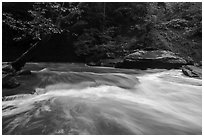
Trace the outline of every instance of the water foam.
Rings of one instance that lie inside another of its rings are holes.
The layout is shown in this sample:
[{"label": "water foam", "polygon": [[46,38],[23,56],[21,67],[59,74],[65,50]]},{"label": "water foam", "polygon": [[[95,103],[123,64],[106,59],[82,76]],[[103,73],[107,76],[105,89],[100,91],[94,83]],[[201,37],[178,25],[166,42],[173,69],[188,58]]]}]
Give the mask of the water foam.
[{"label": "water foam", "polygon": [[[137,76],[136,75],[118,74],[116,75],[124,76],[119,80],[124,79],[135,80],[136,76],[139,80],[139,84],[133,84],[132,88],[127,88],[119,87],[118,84],[101,82],[100,84],[96,84],[97,82],[96,77],[101,77],[105,75],[97,75],[91,74],[95,80],[73,84],[58,83],[47,86],[44,88],[36,88],[36,93],[33,95],[16,95],[12,97],[9,97],[2,102],[3,110],[2,114],[3,118],[3,131],[4,134],[84,134],[201,134],[202,120],[202,115],[201,86],[199,86],[201,80],[190,79],[181,75],[180,71],[172,70],[168,71]],[[110,74],[112,77],[114,74]],[[86,76],[91,76],[86,74]]]}]

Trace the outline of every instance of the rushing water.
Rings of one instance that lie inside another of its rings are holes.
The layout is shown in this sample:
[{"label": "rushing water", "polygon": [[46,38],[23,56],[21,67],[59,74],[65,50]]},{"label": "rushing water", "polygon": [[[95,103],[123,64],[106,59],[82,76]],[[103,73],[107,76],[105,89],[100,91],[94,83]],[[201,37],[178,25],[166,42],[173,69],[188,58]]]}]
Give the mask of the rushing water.
[{"label": "rushing water", "polygon": [[26,68],[34,70],[32,76],[22,76],[17,79],[23,82],[20,87],[10,90],[3,90],[3,94],[8,93],[13,95],[4,97],[2,103],[2,113],[3,121],[2,130],[3,134],[96,134],[119,134],[144,134],[148,135],[159,134],[202,134],[202,84],[201,80],[185,77],[180,70],[149,70],[145,71],[95,67],[89,67],[82,64],[33,64],[28,64]]}]

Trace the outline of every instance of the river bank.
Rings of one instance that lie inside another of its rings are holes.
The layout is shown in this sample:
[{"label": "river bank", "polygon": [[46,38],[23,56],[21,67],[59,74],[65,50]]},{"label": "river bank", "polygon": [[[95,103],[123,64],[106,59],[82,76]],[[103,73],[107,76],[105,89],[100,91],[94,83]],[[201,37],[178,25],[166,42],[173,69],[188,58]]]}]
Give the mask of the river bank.
[{"label": "river bank", "polygon": [[[112,59],[114,60],[104,60],[104,63],[97,64],[95,63],[90,63],[84,65],[86,65],[92,67],[90,66],[106,67],[110,68],[131,69],[129,68],[135,69],[139,72],[140,71],[149,69],[153,68],[154,70],[155,68],[162,69],[181,69],[184,75],[194,78],[197,78],[202,79],[202,66],[195,66],[189,65],[187,64],[192,64],[177,56],[173,53],[169,52],[170,53],[166,53],[166,51],[159,51],[155,53],[145,53],[148,55],[144,55],[144,50],[143,52],[140,51],[129,55],[122,60],[117,61],[119,60]],[[3,72],[2,82],[3,88],[14,88],[19,86],[20,84],[16,78],[20,75],[31,75],[31,71],[33,71],[33,69],[43,69],[47,67],[49,68],[50,66],[49,64],[52,64],[51,66],[53,69],[58,65],[54,65],[53,67],[53,63],[40,63],[41,65],[34,65],[39,63],[28,63],[30,65],[26,65],[22,70],[18,71],[12,68],[12,66],[8,63],[4,62],[2,65],[2,74]],[[68,72],[71,69],[67,69]],[[84,66],[83,62],[81,65]],[[54,63],[57,64],[61,64],[59,63]],[[59,67],[56,68],[59,69]]]}]

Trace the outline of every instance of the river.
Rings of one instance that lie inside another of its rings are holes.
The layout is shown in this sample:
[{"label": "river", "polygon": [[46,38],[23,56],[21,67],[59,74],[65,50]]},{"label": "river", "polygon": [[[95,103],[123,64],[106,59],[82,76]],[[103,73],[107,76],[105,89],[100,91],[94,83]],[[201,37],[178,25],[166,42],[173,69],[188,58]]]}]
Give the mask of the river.
[{"label": "river", "polygon": [[4,96],[2,103],[2,133],[5,134],[50,135],[57,134],[59,135],[64,134],[69,135],[78,134],[107,135],[120,135],[124,134],[127,135],[131,134],[138,135],[157,135],[161,134],[166,135],[189,135],[202,134],[202,80],[187,77],[182,74],[181,70],[160,70],[158,69],[148,70],[121,69],[101,67],[90,67],[83,64],[66,63],[28,63],[25,68],[32,70],[32,75],[20,76],[18,78],[22,83],[20,87],[13,89],[3,89],[3,95],[9,92],[10,96]]}]

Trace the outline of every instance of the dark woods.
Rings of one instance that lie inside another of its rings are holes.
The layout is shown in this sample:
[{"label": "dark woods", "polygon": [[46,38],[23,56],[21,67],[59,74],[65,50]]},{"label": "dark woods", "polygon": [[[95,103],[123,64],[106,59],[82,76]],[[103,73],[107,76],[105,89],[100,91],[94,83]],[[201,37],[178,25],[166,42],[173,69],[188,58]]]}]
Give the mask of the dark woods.
[{"label": "dark woods", "polygon": [[182,2],[92,2],[43,2],[39,3],[29,2],[3,2],[2,23],[2,51],[3,55],[2,70],[2,135],[86,135],[90,134],[98,135],[202,135],[202,18],[202,3]]},{"label": "dark woods", "polygon": [[149,3],[126,3],[114,2],[81,3],[77,2],[71,3],[66,2],[60,3],[26,3],[22,2],[14,3],[2,3],[3,7],[3,61],[12,61],[12,67],[19,71],[27,61],[34,61],[38,62],[42,61],[51,62],[75,62],[98,63],[105,59],[120,59],[127,55],[136,51],[137,50],[154,50],[159,49],[171,51],[179,54],[183,57],[197,62],[201,61],[202,55],[202,3],[174,3],[176,2],[168,3],[161,2]]}]

